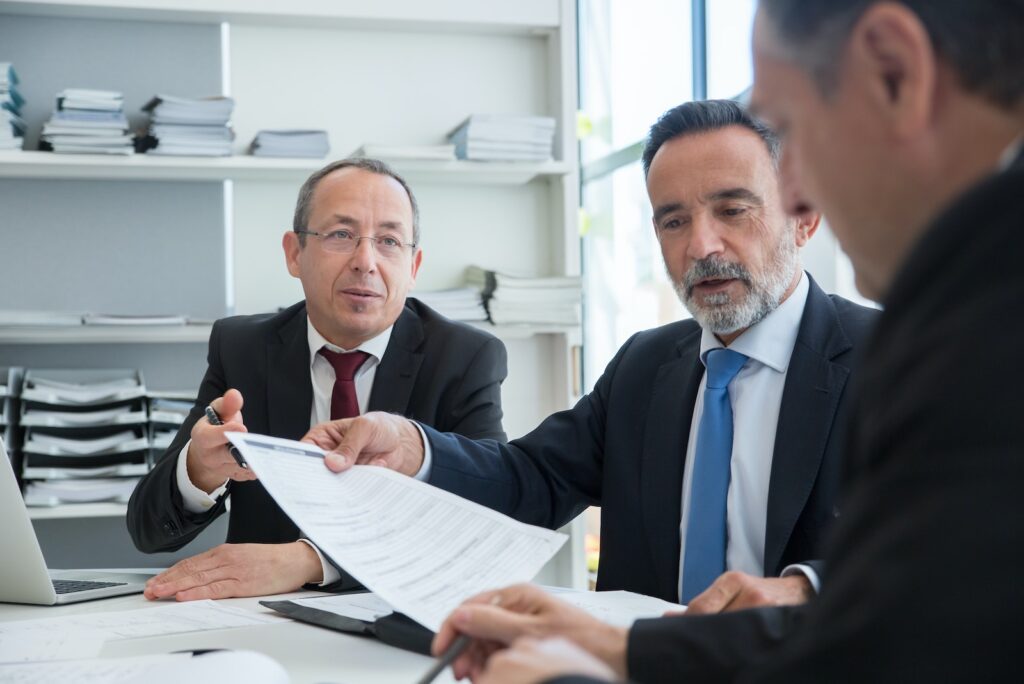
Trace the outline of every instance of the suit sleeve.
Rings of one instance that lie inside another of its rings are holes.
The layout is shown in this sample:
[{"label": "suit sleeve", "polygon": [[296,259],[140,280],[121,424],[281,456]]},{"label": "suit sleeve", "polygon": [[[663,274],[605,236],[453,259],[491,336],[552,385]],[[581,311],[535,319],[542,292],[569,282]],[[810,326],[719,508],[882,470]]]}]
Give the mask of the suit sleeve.
[{"label": "suit sleeve", "polygon": [[211,332],[208,355],[208,367],[201,384],[196,402],[167,451],[162,455],[149,473],[140,480],[129,501],[126,520],[129,533],[136,547],[144,553],[169,552],[178,550],[195,538],[207,525],[224,512],[226,495],[208,511],[201,513],[190,513],[184,509],[181,494],[177,486],[175,475],[178,454],[190,438],[191,431],[196,422],[203,417],[205,406],[227,390],[220,358],[220,326],[215,324]]},{"label": "suit sleeve", "polygon": [[433,462],[429,483],[501,512],[526,523],[552,528],[564,525],[587,507],[600,502],[603,477],[604,443],[608,400],[619,364],[633,342],[631,338],[612,360],[592,392],[585,396],[572,408],[549,416],[532,433],[506,444],[493,440],[475,441],[456,434],[438,432],[428,426],[422,426],[431,445]]},{"label": "suit sleeve", "polygon": [[501,385],[507,376],[507,353],[503,343],[498,338],[489,338],[478,350],[469,363],[453,397],[443,430],[457,433],[473,439],[492,439],[506,442],[507,438],[502,425]]},{"label": "suit sleeve", "polygon": [[802,606],[764,608],[702,616],[684,616],[638,620],[629,631],[627,650],[627,667],[630,680],[641,684],[717,682],[732,681],[740,671],[774,653],[779,645],[799,624],[806,609]]}]

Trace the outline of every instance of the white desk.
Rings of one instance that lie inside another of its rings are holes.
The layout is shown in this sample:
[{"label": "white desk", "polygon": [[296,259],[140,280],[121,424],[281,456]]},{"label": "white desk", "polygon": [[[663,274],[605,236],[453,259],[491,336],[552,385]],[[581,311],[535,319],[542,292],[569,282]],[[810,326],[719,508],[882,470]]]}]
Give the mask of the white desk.
[{"label": "white desk", "polygon": [[[101,658],[165,653],[178,650],[213,648],[248,649],[264,653],[281,663],[289,673],[293,684],[409,684],[416,681],[431,665],[430,658],[385,645],[373,639],[352,636],[292,621],[277,624],[108,642],[100,653]],[[78,613],[104,612],[153,607],[161,604],[147,601],[140,594],[62,606],[29,606],[0,603],[0,622],[53,617]],[[274,613],[258,604],[259,598],[224,600],[227,604],[258,611]],[[278,599],[323,595],[313,591],[272,597]],[[455,681],[448,670],[435,680],[439,683],[450,684]]]}]

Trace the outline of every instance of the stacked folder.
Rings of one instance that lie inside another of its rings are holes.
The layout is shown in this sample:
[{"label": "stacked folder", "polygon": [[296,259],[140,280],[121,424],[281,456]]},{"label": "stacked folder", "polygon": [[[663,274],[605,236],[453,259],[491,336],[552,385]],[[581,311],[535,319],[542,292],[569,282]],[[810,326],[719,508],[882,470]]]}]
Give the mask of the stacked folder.
[{"label": "stacked folder", "polygon": [[196,392],[151,392],[148,396],[151,446],[154,459],[168,449],[181,426],[185,421],[195,401]]},{"label": "stacked folder", "polygon": [[233,99],[228,97],[186,98],[167,95],[156,95],[142,108],[152,116],[145,144],[148,154],[194,156],[231,156],[234,134],[230,124],[234,103]]},{"label": "stacked folder", "polygon": [[140,372],[132,370],[47,370],[31,369],[25,372],[21,400],[20,424],[25,431],[21,452],[24,458],[23,476],[26,482],[25,498],[28,505],[55,505],[66,502],[126,501],[139,477],[148,471],[150,443],[145,399],[146,389]]},{"label": "stacked folder", "polygon": [[249,151],[253,156],[268,157],[311,158],[323,158],[329,153],[330,149],[327,131],[322,130],[260,130],[250,145]]},{"label": "stacked folder", "polygon": [[134,137],[129,131],[129,124],[123,110],[123,94],[119,92],[71,88],[57,94],[55,111],[44,125],[41,138],[41,148],[50,149],[57,153],[88,153],[128,155],[134,153]]},{"label": "stacked folder", "polygon": [[8,62],[0,62],[0,150],[9,150],[22,149],[25,124],[20,114],[21,109],[25,101],[16,88],[19,81],[12,64]]},{"label": "stacked folder", "polygon": [[537,277],[523,277],[472,266],[467,271],[467,281],[481,289],[490,320],[495,324],[574,325],[581,324],[582,281],[576,276]]},{"label": "stacked folder", "polygon": [[15,437],[16,417],[16,401],[20,393],[21,377],[21,369],[0,367],[0,436],[7,448],[9,457],[14,461],[15,457],[14,447],[17,441]]},{"label": "stacked folder", "polygon": [[487,313],[483,303],[480,289],[472,287],[466,287],[431,291],[418,291],[414,293],[415,297],[428,306],[451,320],[467,322],[481,322],[487,320]]},{"label": "stacked folder", "polygon": [[456,155],[460,159],[486,161],[523,161],[538,162],[551,160],[556,121],[553,117],[482,114],[474,114],[448,134],[448,138],[455,146]]}]

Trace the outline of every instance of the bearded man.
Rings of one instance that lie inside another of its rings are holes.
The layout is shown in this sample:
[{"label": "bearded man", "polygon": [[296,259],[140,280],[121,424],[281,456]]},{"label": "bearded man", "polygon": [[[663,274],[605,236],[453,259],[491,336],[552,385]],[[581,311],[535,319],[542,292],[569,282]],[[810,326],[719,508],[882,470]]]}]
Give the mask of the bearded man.
[{"label": "bearded man", "polygon": [[693,318],[636,334],[619,350],[592,391],[573,408],[550,416],[530,434],[506,444],[445,434],[395,415],[378,413],[313,428],[308,437],[333,453],[325,461],[334,471],[367,461],[411,475],[428,471],[428,482],[531,524],[555,528],[571,520],[588,506],[601,506],[601,551],[597,589],[623,589],[689,604],[691,613],[804,602],[816,589],[820,573],[821,542],[835,517],[842,437],[855,354],[877,313],[823,292],[800,267],[799,250],[816,231],[821,216],[810,212],[787,217],[780,188],[779,142],[771,131],[732,101],[689,102],[668,111],[652,128],[642,157],[655,230],[669,275]]}]

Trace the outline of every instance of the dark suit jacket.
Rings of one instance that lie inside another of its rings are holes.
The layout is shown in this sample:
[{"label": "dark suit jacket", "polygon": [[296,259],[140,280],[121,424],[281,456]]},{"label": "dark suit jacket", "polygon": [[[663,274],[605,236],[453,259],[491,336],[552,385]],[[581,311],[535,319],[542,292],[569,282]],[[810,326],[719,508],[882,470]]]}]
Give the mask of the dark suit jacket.
[{"label": "dark suit jacket", "polygon": [[[207,513],[193,514],[184,510],[175,477],[176,460],[205,406],[229,388],[239,389],[244,397],[243,415],[248,431],[298,440],[310,429],[312,392],[305,303],[299,303],[277,314],[233,317],[216,322],[211,333],[207,370],[195,406],[170,447],[133,493],[128,507],[127,524],[136,546],[144,552],[171,551],[183,547],[225,509],[225,497]],[[447,319],[411,297],[395,324],[385,354],[377,367],[368,409],[402,414],[419,421],[474,438],[506,439],[501,424],[500,385],[507,373],[506,352],[501,341],[485,332]],[[275,543],[296,541],[300,532],[258,482],[231,482],[228,486],[233,506],[226,540],[231,543]]]},{"label": "dark suit jacket", "polygon": [[638,682],[716,681],[785,682],[947,682],[1012,681],[1020,678],[1019,629],[1024,601],[1024,508],[1024,422],[1020,418],[1024,339],[1024,164],[1019,157],[1014,167],[991,178],[964,195],[927,230],[892,285],[855,389],[843,514],[828,545],[829,574],[819,597],[806,608],[757,610],[710,617],[639,621],[630,633],[629,674]]},{"label": "dark suit jacket", "polygon": [[[568,522],[590,504],[602,507],[602,532],[598,590],[625,589],[677,602],[678,598],[681,498],[684,463],[694,405],[704,369],[698,358],[701,330],[695,321],[681,321],[634,335],[618,352],[592,391],[572,409],[552,415],[527,436],[507,444],[480,442],[427,430],[433,451],[431,483],[529,523],[554,528]],[[854,351],[877,312],[825,294],[812,281],[783,393],[770,480],[764,565],[767,574],[775,575],[788,564],[821,557],[820,541],[835,515],[835,492],[840,478],[838,451],[846,409],[846,384],[854,363]]]}]

